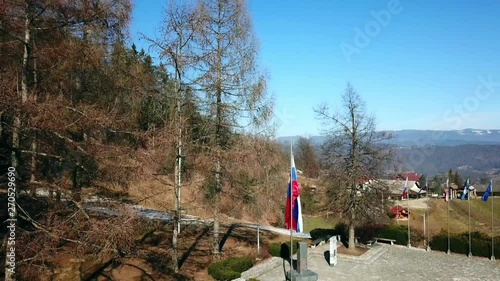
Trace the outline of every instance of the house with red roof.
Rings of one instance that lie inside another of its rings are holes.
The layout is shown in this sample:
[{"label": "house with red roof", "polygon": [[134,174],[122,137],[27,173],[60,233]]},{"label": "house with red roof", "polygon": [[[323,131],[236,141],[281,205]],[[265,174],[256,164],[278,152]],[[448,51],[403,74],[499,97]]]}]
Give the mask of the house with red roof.
[{"label": "house with red roof", "polygon": [[417,173],[415,172],[403,172],[405,173],[401,173],[393,177],[393,180],[397,180],[399,179],[406,180],[407,177],[408,179],[408,181],[412,181],[415,182],[419,181],[421,176]]}]

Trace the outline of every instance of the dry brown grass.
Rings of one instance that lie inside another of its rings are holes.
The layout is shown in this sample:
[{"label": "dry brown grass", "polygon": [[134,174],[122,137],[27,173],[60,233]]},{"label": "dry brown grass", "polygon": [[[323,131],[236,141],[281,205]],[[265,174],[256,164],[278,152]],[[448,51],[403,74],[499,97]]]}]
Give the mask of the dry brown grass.
[{"label": "dry brown grass", "polygon": [[[217,261],[211,253],[213,240],[212,239],[211,231],[204,231],[203,229],[193,226],[185,229],[180,235],[180,247],[179,254],[184,257],[181,269],[182,275],[195,280],[213,280],[208,274],[207,268],[212,263]],[[261,232],[261,244],[260,255],[257,254],[257,248],[256,231],[252,229],[242,228],[231,228],[227,225],[221,228],[223,236],[227,235],[227,239],[223,240],[221,258],[222,259],[235,256],[250,257],[257,261],[257,256],[260,261],[269,257],[268,249],[266,245],[275,239],[276,235],[266,232]]]},{"label": "dry brown grass", "polygon": [[[454,200],[450,201],[450,216],[448,221],[447,203],[442,199],[431,199],[429,202],[429,209],[427,215],[427,228],[431,237],[443,231],[447,231],[449,222],[450,233],[459,233],[468,232],[468,201]],[[489,235],[491,232],[491,200],[486,203],[478,199],[471,200],[471,232],[477,231],[485,233]],[[409,209],[412,213],[410,224],[423,232],[423,217],[421,214],[425,213],[425,209]],[[495,233],[500,230],[500,218],[495,213],[494,220]],[[407,221],[401,219],[398,223],[401,225],[407,225]],[[500,208],[500,203],[498,207]]]}]

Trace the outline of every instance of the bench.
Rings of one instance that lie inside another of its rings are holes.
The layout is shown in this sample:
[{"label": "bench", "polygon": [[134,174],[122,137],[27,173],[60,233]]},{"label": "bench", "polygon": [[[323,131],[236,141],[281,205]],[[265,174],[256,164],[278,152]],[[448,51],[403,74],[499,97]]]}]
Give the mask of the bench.
[{"label": "bench", "polygon": [[316,246],[324,244],[326,240],[330,239],[333,236],[331,235],[326,235],[322,236],[316,239],[311,242],[311,248],[315,248]]},{"label": "bench", "polygon": [[391,244],[389,245],[395,245],[393,244],[397,241],[394,239],[382,238],[376,237],[378,238],[374,238],[375,242],[381,241],[383,242],[387,242]]}]

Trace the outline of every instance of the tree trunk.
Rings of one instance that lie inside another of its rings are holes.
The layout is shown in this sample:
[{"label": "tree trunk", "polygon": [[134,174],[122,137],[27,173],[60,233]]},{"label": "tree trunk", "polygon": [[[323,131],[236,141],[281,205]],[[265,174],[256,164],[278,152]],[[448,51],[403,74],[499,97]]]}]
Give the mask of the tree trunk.
[{"label": "tree trunk", "polygon": [[81,188],[78,182],[78,166],[76,166],[73,171],[72,178],[72,196],[74,201],[79,202],[81,201]]},{"label": "tree trunk", "polygon": [[[178,60],[176,69],[177,75],[177,88],[176,86],[177,94],[177,102],[176,107],[177,123],[178,137],[177,153],[175,169],[175,210],[173,231],[172,242],[174,253],[173,262],[174,272],[179,272],[178,255],[178,235],[180,231],[181,193],[181,183],[182,161],[182,138],[181,109],[181,74],[179,71],[180,66]],[[179,46],[178,54],[180,58],[182,55],[182,50]],[[182,44],[182,35],[180,38],[180,47]]]},{"label": "tree trunk", "polygon": [[213,246],[213,251],[217,258],[220,254],[219,235],[220,230],[219,211],[220,196],[221,188],[221,176],[220,178],[221,169],[220,160],[217,160],[216,167],[216,172],[215,176],[216,178],[216,187],[214,201],[215,199],[214,210],[214,218],[213,233],[214,237]]},{"label": "tree trunk", "polygon": [[54,198],[54,189],[53,185],[50,185],[48,188],[48,198],[51,203],[53,202]]},{"label": "tree trunk", "polygon": [[215,175],[216,179],[215,202],[214,225],[214,253],[218,258],[220,255],[219,235],[220,229],[219,215],[220,193],[222,189],[221,168],[221,157],[222,141],[221,143],[222,135],[222,78],[222,38],[220,22],[221,18],[222,2],[218,0],[218,14],[217,35],[217,61],[216,72],[217,78],[215,87],[216,95],[216,144],[217,154]]},{"label": "tree trunk", "polygon": [[174,272],[176,273],[179,271],[178,254],[178,228],[177,230],[179,220],[178,217],[178,213],[177,211],[174,215],[173,233],[172,240],[172,246],[174,254],[173,257],[173,262],[172,260]]},{"label": "tree trunk", "polygon": [[[179,271],[178,254],[178,235],[180,231],[180,199],[181,177],[181,149],[180,147],[181,143],[179,139],[175,168],[175,176],[174,174],[175,180],[175,212],[174,217],[173,228],[172,245],[174,253],[173,258],[173,268],[176,273]],[[180,107],[177,108],[180,110]],[[179,107],[179,102],[178,105]]]},{"label": "tree trunk", "polygon": [[61,190],[59,187],[56,191],[56,199],[55,197],[56,203],[60,203],[61,201]]},{"label": "tree trunk", "polygon": [[[21,94],[20,92],[21,103],[25,103],[27,101],[28,93],[28,75],[29,51],[30,53],[29,47],[31,35],[30,27],[29,8],[30,7],[26,7],[25,22],[25,32],[23,46],[23,54],[21,82]],[[19,161],[18,156],[18,152],[16,155],[16,151],[19,150],[19,133],[21,125],[20,115],[19,112],[16,112],[14,118],[12,132],[12,149],[13,147],[12,156],[12,165],[17,171]],[[19,90],[18,93],[19,96]]]},{"label": "tree trunk", "polygon": [[[30,176],[31,194],[32,196],[36,196],[36,165],[37,161],[36,157],[37,147],[37,134],[35,130],[33,130],[32,133],[32,137],[31,150],[32,150],[30,170]],[[35,86],[35,90],[38,81],[37,80],[36,60],[37,59],[33,58],[33,83]],[[32,97],[32,101],[36,104],[37,98],[37,94],[33,93]],[[33,46],[35,46],[35,42],[32,38]]]},{"label": "tree trunk", "polygon": [[[21,102],[24,103],[27,101],[28,93],[28,81],[27,77],[28,75],[29,51],[30,51],[29,47],[31,34],[30,25],[29,8],[30,10],[29,4],[27,4],[25,14],[25,23],[24,46],[22,66],[21,87]],[[19,112],[16,112],[14,118],[12,132],[12,143],[11,164],[18,172],[19,160],[18,158],[20,142],[19,133],[21,125],[21,121]],[[15,274],[9,270],[8,258],[5,261],[5,280],[8,281],[15,280]],[[17,213],[18,212],[14,211],[14,217],[17,217]],[[6,247],[6,254],[8,251]]]},{"label": "tree trunk", "polygon": [[349,224],[348,246],[348,250],[353,251],[355,250],[355,225],[354,223],[355,219],[355,215],[353,212],[351,215],[351,220]]},{"label": "tree trunk", "polygon": [[35,185],[36,179],[36,162],[37,142],[37,136],[36,132],[32,132],[33,136],[32,137],[31,150],[33,153],[31,154],[30,173],[31,196],[36,196],[36,183]]},{"label": "tree trunk", "polygon": [[12,124],[12,144],[11,163],[12,167],[13,167],[17,170],[19,162],[17,151],[19,150],[19,143],[20,145],[19,138],[19,132],[21,124],[21,119],[20,121],[19,113],[16,113]]}]

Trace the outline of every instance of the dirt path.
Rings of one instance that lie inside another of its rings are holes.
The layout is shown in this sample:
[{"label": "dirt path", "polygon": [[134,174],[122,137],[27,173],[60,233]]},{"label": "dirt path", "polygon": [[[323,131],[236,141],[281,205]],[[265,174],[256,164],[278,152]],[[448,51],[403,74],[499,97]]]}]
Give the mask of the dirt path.
[{"label": "dirt path", "polygon": [[[410,199],[409,204],[410,209],[414,208],[417,209],[426,209],[428,200],[433,200],[429,198],[420,198],[418,199]],[[405,207],[407,206],[407,201],[405,200],[395,200],[394,203],[394,205],[399,205]]]}]

